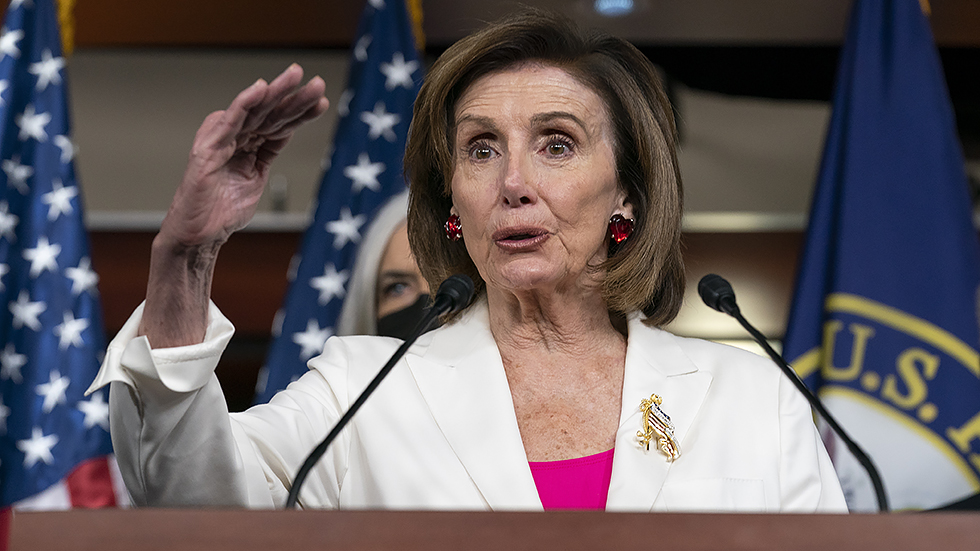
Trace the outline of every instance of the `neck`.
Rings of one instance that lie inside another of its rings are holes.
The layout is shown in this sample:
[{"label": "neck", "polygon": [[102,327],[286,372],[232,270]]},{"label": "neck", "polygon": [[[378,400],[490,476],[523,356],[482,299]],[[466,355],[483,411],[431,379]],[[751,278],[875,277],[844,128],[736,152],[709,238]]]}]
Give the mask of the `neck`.
[{"label": "neck", "polygon": [[516,293],[488,288],[487,293],[491,330],[502,354],[509,352],[534,352],[582,354],[613,343],[624,344],[625,331],[618,331],[611,319],[605,302],[597,292],[584,292],[579,289],[573,292],[528,292]]}]

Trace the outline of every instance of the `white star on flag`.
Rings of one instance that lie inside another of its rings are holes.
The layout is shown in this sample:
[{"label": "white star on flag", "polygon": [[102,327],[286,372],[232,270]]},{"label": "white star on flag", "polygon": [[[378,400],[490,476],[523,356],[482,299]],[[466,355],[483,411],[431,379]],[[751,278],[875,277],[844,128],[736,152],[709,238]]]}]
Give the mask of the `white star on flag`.
[{"label": "white star on flag", "polygon": [[99,278],[95,271],[91,269],[91,262],[88,256],[81,258],[77,267],[70,267],[65,270],[67,276],[72,282],[72,287],[71,292],[73,296],[77,296],[86,291],[90,291],[96,295]]},{"label": "white star on flag", "polygon": [[57,444],[59,440],[56,434],[44,435],[40,427],[34,427],[32,433],[32,438],[18,441],[17,446],[25,455],[24,464],[24,468],[30,468],[40,461],[50,465],[54,460],[51,450]]},{"label": "white star on flag", "polygon": [[29,65],[28,72],[38,77],[36,88],[39,91],[44,91],[49,84],[61,84],[61,78],[60,71],[65,65],[64,57],[52,57],[51,50],[46,48],[42,52],[42,57],[41,61]]},{"label": "white star on flag", "polygon": [[354,91],[351,89],[345,89],[342,94],[338,101],[338,116],[344,117],[348,115],[349,111],[350,103],[354,96]]},{"label": "white star on flag", "polygon": [[361,214],[353,217],[349,208],[345,207],[340,211],[340,220],[331,221],[326,224],[326,230],[335,235],[334,241],[333,245],[335,249],[340,249],[349,242],[355,243],[359,242],[360,238],[359,228],[366,222],[366,216]]},{"label": "white star on flag", "polygon": [[352,180],[352,193],[360,193],[365,187],[376,192],[380,190],[380,184],[377,177],[386,170],[384,162],[372,163],[366,151],[359,154],[357,164],[347,166],[344,170],[344,175]]},{"label": "white star on flag", "polygon": [[17,354],[13,343],[8,343],[2,352],[0,352],[0,380],[10,380],[19,385],[23,381],[21,369],[27,362],[27,355]]},{"label": "white star on flag", "polygon": [[81,318],[75,319],[71,311],[65,311],[63,318],[63,323],[56,326],[53,329],[54,334],[59,337],[59,348],[66,351],[70,346],[80,347],[85,343],[80,334],[90,325],[89,319]]},{"label": "white star on flag", "polygon": [[410,90],[414,85],[411,75],[419,68],[419,63],[415,60],[406,63],[402,52],[396,52],[393,56],[391,63],[380,63],[380,70],[386,77],[385,88],[390,91],[393,90],[398,86],[402,86]]},{"label": "white star on flag", "polygon": [[71,205],[71,200],[79,194],[76,186],[63,187],[62,181],[56,177],[52,182],[53,191],[41,195],[41,202],[50,206],[47,217],[49,221],[55,221],[62,214],[70,214],[74,211]]},{"label": "white star on flag", "polygon": [[22,5],[25,7],[33,7],[32,0],[11,0],[8,10],[13,10]]},{"label": "white star on flag", "polygon": [[0,238],[6,237],[9,241],[13,242],[16,236],[15,231],[17,225],[19,221],[19,217],[9,212],[9,204],[5,201],[0,201]]},{"label": "white star on flag", "polygon": [[5,79],[0,80],[0,106],[5,106],[6,102],[2,96],[5,91],[9,88],[9,81]]},{"label": "white star on flag", "polygon": [[42,327],[37,317],[46,310],[46,303],[42,301],[36,302],[30,302],[29,296],[27,290],[21,290],[17,301],[9,304],[10,310],[13,316],[12,325],[13,329],[19,329],[25,325],[35,331],[37,331]]},{"label": "white star on flag", "polygon": [[385,4],[384,0],[368,0],[369,4],[376,9],[381,10],[379,9],[384,9],[385,5]]},{"label": "white star on flag", "polygon": [[24,38],[24,32],[19,29],[12,31],[8,31],[5,27],[0,35],[0,53],[2,53],[4,57],[9,56],[15,59],[20,58],[20,50],[18,44],[18,42]]},{"label": "white star on flag", "polygon": [[332,144],[328,144],[324,155],[321,161],[320,167],[322,172],[327,172],[330,168],[332,163],[332,159],[331,159],[334,149]]},{"label": "white star on flag", "polygon": [[369,126],[368,138],[374,140],[381,136],[391,143],[398,139],[392,128],[401,121],[401,117],[397,114],[387,112],[384,103],[379,101],[375,106],[373,112],[366,111],[361,113],[361,120]]},{"label": "white star on flag", "polygon": [[285,320],[285,310],[281,308],[275,312],[272,328],[272,334],[274,337],[278,337],[282,334],[282,330],[283,324]]},{"label": "white star on flag", "polygon": [[30,275],[35,278],[46,270],[56,272],[57,268],[57,264],[56,260],[61,251],[61,246],[58,244],[50,244],[46,236],[40,236],[35,248],[24,249],[22,253],[23,258],[31,262]]},{"label": "white star on flag", "polygon": [[11,413],[11,409],[3,404],[2,395],[0,395],[0,434],[6,434],[7,429],[6,420]]},{"label": "white star on flag", "polygon": [[287,269],[287,281],[291,283],[296,279],[298,272],[299,267],[302,261],[302,257],[300,254],[296,254],[290,259],[290,263]]},{"label": "white star on flag", "polygon": [[301,347],[300,357],[305,361],[322,352],[325,343],[332,333],[330,328],[321,329],[316,319],[309,319],[305,332],[294,333],[292,338],[293,342]]},{"label": "white star on flag", "polygon": [[50,113],[36,113],[34,105],[30,104],[26,106],[24,113],[16,117],[15,121],[20,130],[18,136],[18,140],[25,141],[29,138],[33,138],[39,142],[43,142],[47,140],[47,134],[44,127],[51,121],[51,117]]},{"label": "white star on flag", "polygon": [[0,263],[0,292],[5,291],[5,285],[2,280],[3,276],[10,272],[10,266],[4,263]]},{"label": "white star on flag", "polygon": [[53,137],[53,142],[61,151],[60,163],[66,164],[72,161],[77,151],[77,146],[71,140],[69,137],[62,135],[57,135]]},{"label": "white star on flag", "polygon": [[318,301],[320,305],[326,305],[334,298],[343,298],[345,295],[345,284],[349,277],[348,270],[343,270],[338,273],[334,264],[330,263],[324,266],[324,275],[310,279],[310,285],[320,292]]},{"label": "white star on flag", "polygon": [[368,57],[367,50],[372,41],[371,35],[365,34],[357,41],[354,50],[354,55],[357,60],[361,62],[365,61]]},{"label": "white star on flag", "polygon": [[50,379],[48,383],[39,384],[35,387],[35,391],[39,396],[43,396],[43,401],[42,410],[46,413],[50,413],[57,404],[62,404],[66,403],[66,391],[69,386],[70,382],[67,377],[62,377],[57,370],[50,371]]},{"label": "white star on flag", "polygon": [[27,195],[29,191],[26,181],[34,174],[34,169],[29,165],[24,165],[20,164],[20,155],[14,155],[9,159],[3,161],[3,171],[7,174],[8,184],[12,184],[23,195]]},{"label": "white star on flag", "polygon": [[109,431],[109,408],[103,397],[103,393],[99,392],[92,395],[91,399],[87,401],[82,401],[78,403],[77,409],[84,414],[84,424],[85,428],[91,428],[97,425]]}]

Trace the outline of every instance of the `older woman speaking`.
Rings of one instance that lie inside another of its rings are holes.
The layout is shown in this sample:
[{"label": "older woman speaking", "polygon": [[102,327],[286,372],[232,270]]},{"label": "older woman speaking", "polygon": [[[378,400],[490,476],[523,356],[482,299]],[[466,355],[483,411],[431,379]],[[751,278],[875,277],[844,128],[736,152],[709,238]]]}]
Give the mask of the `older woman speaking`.
[{"label": "older woman speaking", "polygon": [[[410,182],[409,240],[431,288],[452,273],[465,272],[477,282],[478,298],[452,321],[419,339],[315,467],[299,497],[303,507],[528,510],[562,508],[621,510],[844,511],[844,498],[805,401],[775,367],[755,355],[700,340],[678,338],[657,328],[677,315],[685,279],[680,253],[681,190],[671,110],[654,68],[633,46],[618,38],[584,34],[561,18],[532,11],[490,26],[448,49],[433,67],[417,101],[405,160]],[[281,506],[303,459],[339,418],[401,341],[380,337],[334,337],[310,364],[310,371],[267,404],[229,416],[213,369],[233,327],[208,300],[211,273],[220,244],[252,216],[272,160],[296,127],[326,109],[321,79],[300,87],[301,71],[293,66],[269,85],[260,81],[240,94],[226,111],[209,115],[198,133],[187,171],[153,248],[147,300],[114,341],[95,386],[111,382],[112,434],[128,488],[138,504]]]}]

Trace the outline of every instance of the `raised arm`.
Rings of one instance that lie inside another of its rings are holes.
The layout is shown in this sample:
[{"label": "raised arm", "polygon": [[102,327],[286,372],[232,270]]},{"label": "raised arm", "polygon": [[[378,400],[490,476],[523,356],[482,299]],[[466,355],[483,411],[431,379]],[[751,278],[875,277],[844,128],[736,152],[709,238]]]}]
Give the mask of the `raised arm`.
[{"label": "raised arm", "polygon": [[260,79],[237,96],[226,110],[210,113],[197,132],[185,173],[158,234],[153,241],[146,303],[138,334],[147,336],[153,349],[200,343],[205,335],[211,282],[218,251],[231,234],[246,225],[253,216],[268,178],[270,165],[298,127],[322,114],[327,108],[323,80],[316,76],[301,87],[303,70],[294,63],[269,84]]}]

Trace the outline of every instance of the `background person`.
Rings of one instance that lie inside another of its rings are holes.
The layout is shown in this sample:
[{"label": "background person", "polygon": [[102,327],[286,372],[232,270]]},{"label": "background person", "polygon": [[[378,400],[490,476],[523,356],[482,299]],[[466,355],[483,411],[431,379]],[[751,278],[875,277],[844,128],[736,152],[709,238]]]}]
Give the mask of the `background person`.
[{"label": "background person", "polygon": [[350,278],[350,283],[337,324],[337,335],[378,335],[405,338],[423,316],[429,300],[429,287],[421,273],[409,247],[407,232],[408,191],[393,197],[379,209],[361,242]]}]

